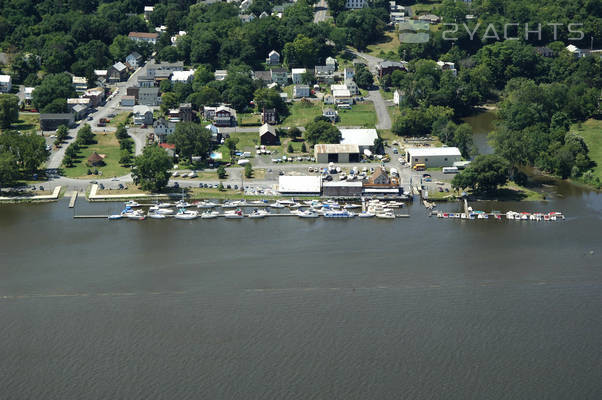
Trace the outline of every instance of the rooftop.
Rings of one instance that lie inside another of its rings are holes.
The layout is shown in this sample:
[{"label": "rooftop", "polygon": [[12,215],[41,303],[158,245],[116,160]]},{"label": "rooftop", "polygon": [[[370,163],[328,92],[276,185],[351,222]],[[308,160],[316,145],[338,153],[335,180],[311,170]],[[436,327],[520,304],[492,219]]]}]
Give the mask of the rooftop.
[{"label": "rooftop", "polygon": [[375,141],[378,137],[377,129],[339,129],[342,135],[341,144],[355,144],[359,146],[373,146]]},{"label": "rooftop", "polygon": [[461,156],[460,150],[456,147],[429,147],[425,148],[409,148],[405,150],[411,157],[438,156]]},{"label": "rooftop", "polygon": [[314,148],[316,153],[359,153],[359,146],[356,144],[316,144]]},{"label": "rooftop", "polygon": [[156,39],[158,38],[158,34],[157,33],[139,32],[130,32],[128,36],[129,37],[141,38]]},{"label": "rooftop", "polygon": [[321,189],[321,180],[320,176],[279,176],[279,192],[283,193],[287,192],[292,193],[320,193]]}]

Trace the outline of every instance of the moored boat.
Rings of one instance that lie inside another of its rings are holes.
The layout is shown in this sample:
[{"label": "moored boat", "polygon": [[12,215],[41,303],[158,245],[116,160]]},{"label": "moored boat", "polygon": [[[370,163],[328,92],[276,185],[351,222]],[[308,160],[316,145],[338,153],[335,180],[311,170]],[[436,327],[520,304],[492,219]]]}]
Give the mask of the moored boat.
[{"label": "moored boat", "polygon": [[174,218],[179,219],[186,220],[190,220],[195,219],[199,216],[197,211],[183,209],[182,207],[175,215]]},{"label": "moored boat", "polygon": [[395,219],[396,217],[394,213],[392,212],[386,212],[382,213],[376,214],[376,218],[385,219]]},{"label": "moored boat", "polygon": [[202,213],[200,217],[202,219],[211,219],[216,218],[219,216],[219,212],[217,211],[208,211],[203,213]]},{"label": "moored boat", "polygon": [[110,220],[115,220],[122,219],[124,216],[121,214],[112,214],[114,215],[109,215],[108,218]]},{"label": "moored boat", "polygon": [[296,215],[302,218],[318,218],[319,216],[320,215],[316,212],[312,210],[306,210],[304,211],[300,210],[296,212]]},{"label": "moored boat", "polygon": [[244,216],[241,210],[239,209],[238,209],[234,211],[229,211],[224,214],[224,217],[228,219],[242,219]]},{"label": "moored boat", "polygon": [[352,218],[356,215],[352,212],[345,210],[341,211],[328,211],[324,213],[324,217],[327,218]]}]

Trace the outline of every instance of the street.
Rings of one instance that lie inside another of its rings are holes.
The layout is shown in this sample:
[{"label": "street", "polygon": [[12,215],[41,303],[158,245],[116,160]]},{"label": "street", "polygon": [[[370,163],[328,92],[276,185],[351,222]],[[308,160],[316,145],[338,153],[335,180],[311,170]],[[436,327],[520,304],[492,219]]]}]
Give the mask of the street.
[{"label": "street", "polygon": [[314,14],[314,18],[313,22],[316,23],[322,22],[326,21],[326,20],[328,16],[328,6],[326,0],[320,0],[319,2],[314,5],[315,12]]}]

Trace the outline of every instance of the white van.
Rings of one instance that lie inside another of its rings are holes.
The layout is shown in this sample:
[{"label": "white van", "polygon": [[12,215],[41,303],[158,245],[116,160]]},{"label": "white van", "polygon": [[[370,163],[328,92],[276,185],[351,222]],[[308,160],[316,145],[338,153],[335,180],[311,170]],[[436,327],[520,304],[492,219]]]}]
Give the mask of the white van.
[{"label": "white van", "polygon": [[442,170],[443,173],[446,174],[453,174],[458,173],[458,168],[456,167],[443,167]]}]

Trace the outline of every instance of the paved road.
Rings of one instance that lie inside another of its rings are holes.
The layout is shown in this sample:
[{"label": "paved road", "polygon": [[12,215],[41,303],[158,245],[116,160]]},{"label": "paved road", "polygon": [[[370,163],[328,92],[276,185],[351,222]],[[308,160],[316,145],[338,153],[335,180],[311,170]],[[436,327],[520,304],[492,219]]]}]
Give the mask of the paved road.
[{"label": "paved road", "polygon": [[[119,106],[122,98],[126,93],[127,87],[136,82],[138,76],[144,76],[146,73],[146,64],[145,66],[135,71],[130,77],[127,82],[121,82],[116,85],[116,90],[109,100],[108,99],[104,106],[97,107],[97,111],[90,115],[94,118],[90,121],[89,120],[81,121],[73,128],[69,130],[69,139],[60,148],[52,151],[46,164],[46,169],[55,170],[60,168],[66,149],[75,139],[77,134],[77,130],[86,123],[90,124],[94,131],[101,132],[105,129],[96,127],[101,118],[107,118],[110,113],[114,112]],[[111,128],[107,127],[107,131],[111,130]],[[138,140],[134,136],[134,141]],[[138,151],[138,146],[136,146],[136,150]]]},{"label": "paved road", "polygon": [[392,128],[392,124],[390,116],[388,112],[388,108],[379,90],[370,90],[368,98],[373,102],[375,109],[377,117],[377,121],[376,128],[381,129],[388,130]]},{"label": "paved road", "polygon": [[314,5],[314,10],[315,10],[313,23],[317,23],[322,22],[326,21],[326,20],[328,16],[328,6],[326,0],[320,0],[319,2]]},{"label": "paved road", "polygon": [[356,59],[360,59],[364,61],[365,61],[368,66],[368,68],[372,73],[376,75],[377,73],[376,65],[380,62],[384,61],[384,59],[380,58],[364,53],[354,50],[350,48],[347,48],[346,51],[356,57]]}]

